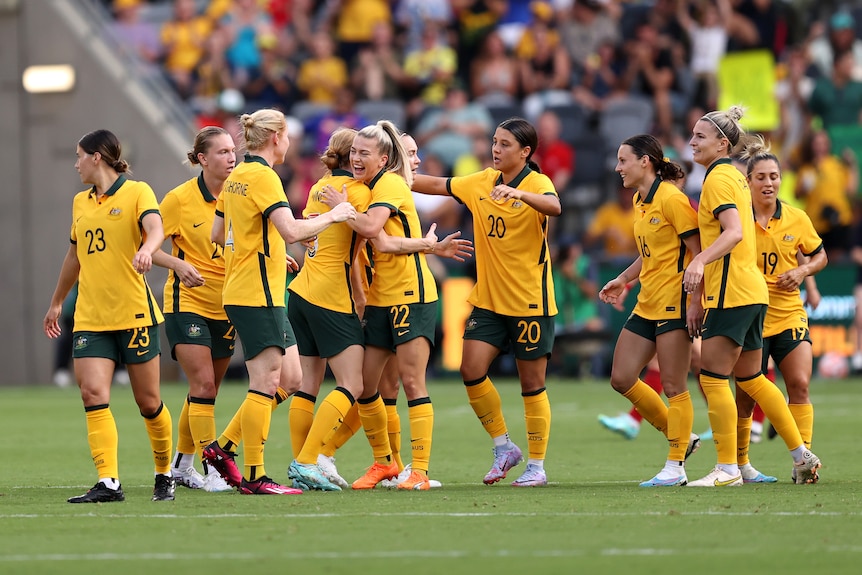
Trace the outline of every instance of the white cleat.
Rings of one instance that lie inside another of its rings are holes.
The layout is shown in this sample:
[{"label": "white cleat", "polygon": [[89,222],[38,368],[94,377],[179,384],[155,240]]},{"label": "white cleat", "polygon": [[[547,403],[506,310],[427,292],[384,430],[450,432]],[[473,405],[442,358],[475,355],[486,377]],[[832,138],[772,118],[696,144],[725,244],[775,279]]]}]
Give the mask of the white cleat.
[{"label": "white cleat", "polygon": [[[389,489],[394,489],[409,477],[412,471],[411,464],[407,464],[395,479],[386,479],[380,482],[379,486]],[[440,481],[429,478],[428,483],[429,481],[430,488],[438,488],[442,487],[442,483]]]},{"label": "white cleat", "polygon": [[743,479],[741,473],[738,472],[735,476],[728,473],[717,467],[703,478],[688,483],[688,487],[724,487],[739,486],[743,485]]},{"label": "white cleat", "polygon": [[206,492],[216,493],[233,491],[233,489],[220,475],[215,469],[212,469],[207,475],[203,477],[203,485],[202,489]]},{"label": "white cleat", "polygon": [[321,471],[328,480],[333,483],[344,489],[350,488],[350,484],[338,473],[335,463],[335,456],[330,457],[319,453],[317,463]]},{"label": "white cleat", "polygon": [[205,484],[205,478],[193,467],[181,468],[183,469],[171,467],[171,476],[174,478],[176,485],[180,485],[192,489],[203,489]]}]

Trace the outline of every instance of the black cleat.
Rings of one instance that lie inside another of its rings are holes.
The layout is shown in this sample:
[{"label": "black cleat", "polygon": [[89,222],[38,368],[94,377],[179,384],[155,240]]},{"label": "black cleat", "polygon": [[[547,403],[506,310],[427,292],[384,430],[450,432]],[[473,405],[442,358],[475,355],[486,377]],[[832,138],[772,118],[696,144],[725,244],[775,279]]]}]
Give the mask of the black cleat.
[{"label": "black cleat", "polygon": [[152,501],[171,501],[175,499],[175,481],[170,475],[158,474],[155,477],[155,485],[153,491]]},{"label": "black cleat", "polygon": [[772,425],[771,421],[768,427],[767,434],[768,439],[771,440],[775,438],[778,434],[776,428]]},{"label": "black cleat", "polygon": [[66,499],[70,503],[91,503],[114,502],[121,502],[125,500],[124,493],[121,486],[114,490],[110,489],[101,482],[97,483],[84,494]]}]

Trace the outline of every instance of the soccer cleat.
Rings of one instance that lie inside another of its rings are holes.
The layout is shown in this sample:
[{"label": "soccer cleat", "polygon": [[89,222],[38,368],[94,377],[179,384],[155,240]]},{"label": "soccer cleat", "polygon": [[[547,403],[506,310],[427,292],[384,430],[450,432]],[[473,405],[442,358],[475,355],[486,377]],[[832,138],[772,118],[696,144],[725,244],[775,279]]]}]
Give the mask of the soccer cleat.
[{"label": "soccer cleat", "polygon": [[205,481],[205,478],[192,466],[183,469],[177,468],[171,468],[171,475],[174,479],[176,485],[183,486],[192,489],[203,489]]},{"label": "soccer cleat", "polygon": [[341,491],[341,487],[330,481],[324,474],[319,466],[315,464],[301,464],[294,460],[290,465],[288,469],[288,478],[292,480],[293,487],[304,491],[309,490],[332,491]]},{"label": "soccer cleat", "polygon": [[[385,479],[378,484],[382,487],[389,489],[397,488],[399,484],[407,479],[412,472],[411,464],[407,464],[395,479]],[[442,487],[442,483],[437,480],[428,478],[430,488],[438,488]]]},{"label": "soccer cleat", "polygon": [[428,490],[431,488],[429,478],[418,471],[412,471],[406,479],[397,484],[397,489],[408,490]]},{"label": "soccer cleat", "polygon": [[335,465],[335,456],[326,456],[322,454],[318,454],[317,464],[326,479],[343,489],[350,487],[350,484],[339,474]]},{"label": "soccer cleat", "polygon": [[508,471],[524,460],[520,448],[510,440],[507,445],[501,446],[496,446],[493,450],[495,457],[492,467],[482,481],[487,485],[495,483],[506,477]]},{"label": "soccer cleat", "polygon": [[97,482],[94,486],[85,493],[81,495],[68,498],[66,502],[73,503],[92,503],[115,502],[120,502],[125,500],[124,493],[121,486],[114,490],[107,487],[101,482]]},{"label": "soccer cleat", "polygon": [[740,466],[740,471],[744,484],[755,483],[777,483],[777,478],[772,476],[767,476],[760,472],[749,463],[744,465]]},{"label": "soccer cleat", "polygon": [[627,413],[623,413],[618,416],[614,417],[603,415],[598,416],[599,423],[607,429],[621,435],[627,439],[632,440],[638,436],[640,427],[639,423]]},{"label": "soccer cleat", "polygon": [[800,461],[794,462],[795,484],[810,484],[817,483],[819,479],[818,469],[822,466],[818,457],[809,450],[805,450]]},{"label": "soccer cleat", "polygon": [[763,427],[762,423],[753,422],[750,433],[750,443],[755,444],[761,443],[763,435]]},{"label": "soccer cleat", "polygon": [[699,436],[695,433],[691,433],[689,442],[686,450],[685,457],[685,461],[700,448],[701,440]]},{"label": "soccer cleat", "polygon": [[767,430],[767,437],[770,441],[771,440],[775,439],[778,435],[778,433],[776,429],[772,423],[770,421],[770,423]]},{"label": "soccer cleat", "polygon": [[173,501],[175,498],[175,481],[170,475],[160,474],[155,474],[155,483],[153,491],[152,501]]},{"label": "soccer cleat", "polygon": [[717,467],[704,477],[698,480],[687,483],[688,487],[722,487],[739,486],[743,484],[742,474],[734,476]]},{"label": "soccer cleat", "polygon": [[352,489],[356,490],[365,489],[373,489],[379,483],[385,479],[392,479],[398,476],[399,473],[397,463],[393,462],[389,465],[386,465],[376,462],[370,466],[364,475],[353,482]]},{"label": "soccer cleat", "polygon": [[669,477],[665,478],[660,478],[661,472],[651,479],[640,483],[639,487],[664,487],[685,486],[688,482],[687,477],[684,473],[680,476]]},{"label": "soccer cleat", "polygon": [[709,441],[713,440],[713,433],[711,428],[709,428],[703,432],[699,434],[699,438],[703,441]]},{"label": "soccer cleat", "polygon": [[203,459],[216,470],[227,483],[229,486],[240,488],[244,479],[235,462],[235,458],[236,454],[225,450],[219,445],[217,441],[214,441],[203,450]]},{"label": "soccer cleat", "polygon": [[301,494],[302,490],[288,487],[278,484],[267,476],[263,476],[254,481],[247,481],[243,479],[239,490],[241,494],[258,495],[294,495]]},{"label": "soccer cleat", "polygon": [[547,477],[544,469],[532,464],[528,464],[525,471],[519,478],[512,482],[511,486],[520,487],[530,487],[543,486],[547,485]]},{"label": "soccer cleat", "polygon": [[220,475],[217,470],[213,469],[205,476],[203,476],[203,484],[202,489],[206,492],[216,493],[232,491],[233,489]]}]

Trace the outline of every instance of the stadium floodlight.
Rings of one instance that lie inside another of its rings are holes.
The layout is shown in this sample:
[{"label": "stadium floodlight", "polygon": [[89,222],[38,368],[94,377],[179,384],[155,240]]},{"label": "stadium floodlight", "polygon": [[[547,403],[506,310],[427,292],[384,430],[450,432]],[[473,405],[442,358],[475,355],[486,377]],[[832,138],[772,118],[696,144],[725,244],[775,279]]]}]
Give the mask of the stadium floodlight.
[{"label": "stadium floodlight", "polygon": [[71,91],[75,85],[75,70],[73,66],[64,64],[65,65],[44,65],[30,66],[25,69],[22,78],[24,89],[29,93],[58,93]]}]

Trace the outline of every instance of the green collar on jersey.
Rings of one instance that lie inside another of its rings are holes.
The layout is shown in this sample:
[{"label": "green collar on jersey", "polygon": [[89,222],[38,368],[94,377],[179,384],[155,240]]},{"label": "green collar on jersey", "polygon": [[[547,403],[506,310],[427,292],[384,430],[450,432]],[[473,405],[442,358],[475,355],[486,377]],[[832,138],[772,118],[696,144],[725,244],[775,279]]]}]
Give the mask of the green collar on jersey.
[{"label": "green collar on jersey", "polygon": [[654,181],[646,197],[642,199],[642,203],[652,203],[655,194],[659,186],[663,180],[660,176],[657,176]]},{"label": "green collar on jersey", "polygon": [[[533,170],[527,165],[526,164],[522,170],[519,173],[512,181],[505,184],[510,187],[517,188],[520,184],[529,174]],[[503,176],[502,171],[498,176],[494,186],[504,184],[503,180]]]},{"label": "green collar on jersey", "polygon": [[717,160],[711,165],[710,165],[705,174],[704,178],[708,177],[712,170],[717,166],[723,164],[728,164],[732,165],[732,161],[729,157],[725,157]]},{"label": "green collar on jersey", "polygon": [[216,201],[216,199],[207,188],[202,172],[197,179],[198,187],[203,197],[204,201],[208,202],[212,202]]},{"label": "green collar on jersey", "polygon": [[[126,176],[124,174],[120,174],[117,179],[112,185],[105,193],[106,196],[111,196],[115,194],[119,189],[127,180]],[[90,196],[96,195],[96,188],[94,184],[90,192]]]},{"label": "green collar on jersey", "polygon": [[270,167],[268,163],[262,157],[246,153],[244,157],[244,162],[255,162],[263,165],[267,167]]},{"label": "green collar on jersey", "polygon": [[332,171],[332,176],[345,176],[353,178],[353,173],[349,171],[341,168],[337,168],[333,170]]}]

